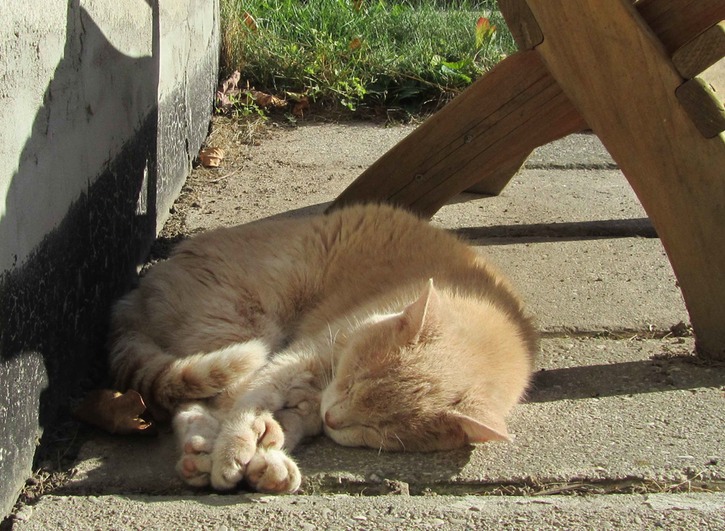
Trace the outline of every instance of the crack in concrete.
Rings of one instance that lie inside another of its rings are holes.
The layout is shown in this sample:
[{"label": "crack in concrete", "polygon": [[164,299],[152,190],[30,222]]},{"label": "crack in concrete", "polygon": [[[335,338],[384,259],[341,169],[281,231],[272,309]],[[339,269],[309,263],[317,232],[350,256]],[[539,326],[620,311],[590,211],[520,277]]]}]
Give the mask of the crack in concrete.
[{"label": "crack in concrete", "polygon": [[527,170],[618,170],[619,166],[613,162],[591,163],[578,163],[574,162],[568,163],[526,163],[523,168]]},{"label": "crack in concrete", "polygon": [[510,238],[515,243],[543,238],[555,241],[581,239],[608,238],[630,238],[634,237],[657,238],[657,233],[648,218],[639,218],[635,219],[620,219],[574,222],[554,222],[531,224],[519,224],[472,227],[462,227],[451,231],[468,240],[503,238]]},{"label": "crack in concrete", "polygon": [[530,497],[560,495],[601,495],[624,494],[681,493],[704,493],[725,492],[725,480],[707,479],[700,479],[698,474],[691,474],[685,479],[677,483],[632,477],[628,478],[555,482],[544,482],[530,481],[514,483],[419,483],[411,484],[397,480],[353,481],[340,482],[338,478],[306,478],[299,494],[314,495],[344,494],[362,496],[375,496],[397,494],[401,495],[420,496],[450,495],[455,496],[525,496]]}]

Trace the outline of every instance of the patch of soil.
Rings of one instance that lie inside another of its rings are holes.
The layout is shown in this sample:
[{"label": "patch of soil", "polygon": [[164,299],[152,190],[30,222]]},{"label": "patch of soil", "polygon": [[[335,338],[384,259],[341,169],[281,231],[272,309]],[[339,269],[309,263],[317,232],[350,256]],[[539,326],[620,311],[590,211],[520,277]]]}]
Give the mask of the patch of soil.
[{"label": "patch of soil", "polygon": [[218,168],[206,168],[196,161],[151,252],[151,263],[166,258],[175,244],[196,233],[216,227],[234,225],[272,216],[293,216],[303,212],[319,212],[366,168],[384,152],[415,128],[416,123],[400,124],[382,121],[332,120],[317,116],[293,123],[279,116],[265,120],[258,117],[236,118],[215,115],[211,121],[210,132],[203,146],[224,149],[224,158]]}]

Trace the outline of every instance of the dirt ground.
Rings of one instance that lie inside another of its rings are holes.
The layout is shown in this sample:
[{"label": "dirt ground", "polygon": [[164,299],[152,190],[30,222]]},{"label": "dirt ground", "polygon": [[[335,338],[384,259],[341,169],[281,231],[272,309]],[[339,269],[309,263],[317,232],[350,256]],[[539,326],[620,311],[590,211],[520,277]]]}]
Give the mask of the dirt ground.
[{"label": "dirt ground", "polygon": [[[415,124],[399,125],[365,122],[334,122],[313,118],[294,125],[281,120],[257,121],[214,116],[205,147],[221,147],[226,155],[218,168],[204,168],[197,161],[170,213],[151,254],[151,261],[165,257],[174,243],[195,233],[220,226],[234,225],[273,216],[290,216],[301,212],[319,212],[358,175],[384,152],[414,129]],[[375,135],[363,134],[357,139],[356,131],[375,129]]]}]

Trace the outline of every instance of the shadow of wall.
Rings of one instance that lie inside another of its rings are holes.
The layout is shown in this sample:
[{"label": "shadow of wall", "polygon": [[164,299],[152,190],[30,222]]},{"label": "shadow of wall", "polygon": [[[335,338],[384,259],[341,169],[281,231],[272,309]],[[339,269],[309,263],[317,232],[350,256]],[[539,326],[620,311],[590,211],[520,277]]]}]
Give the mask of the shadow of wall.
[{"label": "shadow of wall", "polygon": [[[165,117],[159,119],[162,23],[158,0],[144,0],[149,5],[151,53],[131,57],[117,49],[103,30],[104,19],[95,18],[76,0],[67,2],[66,39],[62,55],[47,86],[6,195],[5,211],[0,218],[0,246],[18,240],[19,226],[48,223],[47,209],[61,207],[65,214],[51,220],[53,226],[27,256],[20,256],[14,266],[0,274],[0,412],[0,510],[7,515],[30,469],[39,436],[46,437],[59,416],[65,416],[74,397],[87,388],[102,386],[105,373],[105,340],[110,304],[134,283],[138,264],[142,263],[155,236],[161,209],[168,209],[190,167],[189,151],[195,151],[206,134],[211,105],[216,69],[216,28],[208,42],[198,44],[209,48],[211,60],[199,84],[195,101],[189,102],[190,82],[184,73],[176,93],[167,90]],[[69,206],[64,196],[63,185],[79,188]],[[214,12],[207,19],[217,23],[218,3],[211,2],[202,9]],[[97,166],[88,161],[100,154],[106,158]],[[166,145],[159,122],[167,123]],[[159,150],[165,151],[165,162],[159,163]],[[59,189],[57,200],[48,190]],[[166,80],[166,86],[173,86],[176,79]],[[184,114],[181,127],[176,114]],[[150,38],[140,30],[138,38]]]}]

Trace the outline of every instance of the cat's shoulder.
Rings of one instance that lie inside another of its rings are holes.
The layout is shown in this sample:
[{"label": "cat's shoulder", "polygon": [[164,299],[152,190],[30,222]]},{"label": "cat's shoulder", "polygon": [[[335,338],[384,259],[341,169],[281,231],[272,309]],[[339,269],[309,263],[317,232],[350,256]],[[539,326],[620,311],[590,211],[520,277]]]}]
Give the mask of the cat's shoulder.
[{"label": "cat's shoulder", "polygon": [[331,219],[337,217],[350,220],[387,221],[397,220],[403,222],[414,224],[427,224],[427,220],[423,219],[412,212],[400,206],[383,203],[376,203],[372,202],[349,205],[332,211],[326,216]]}]

